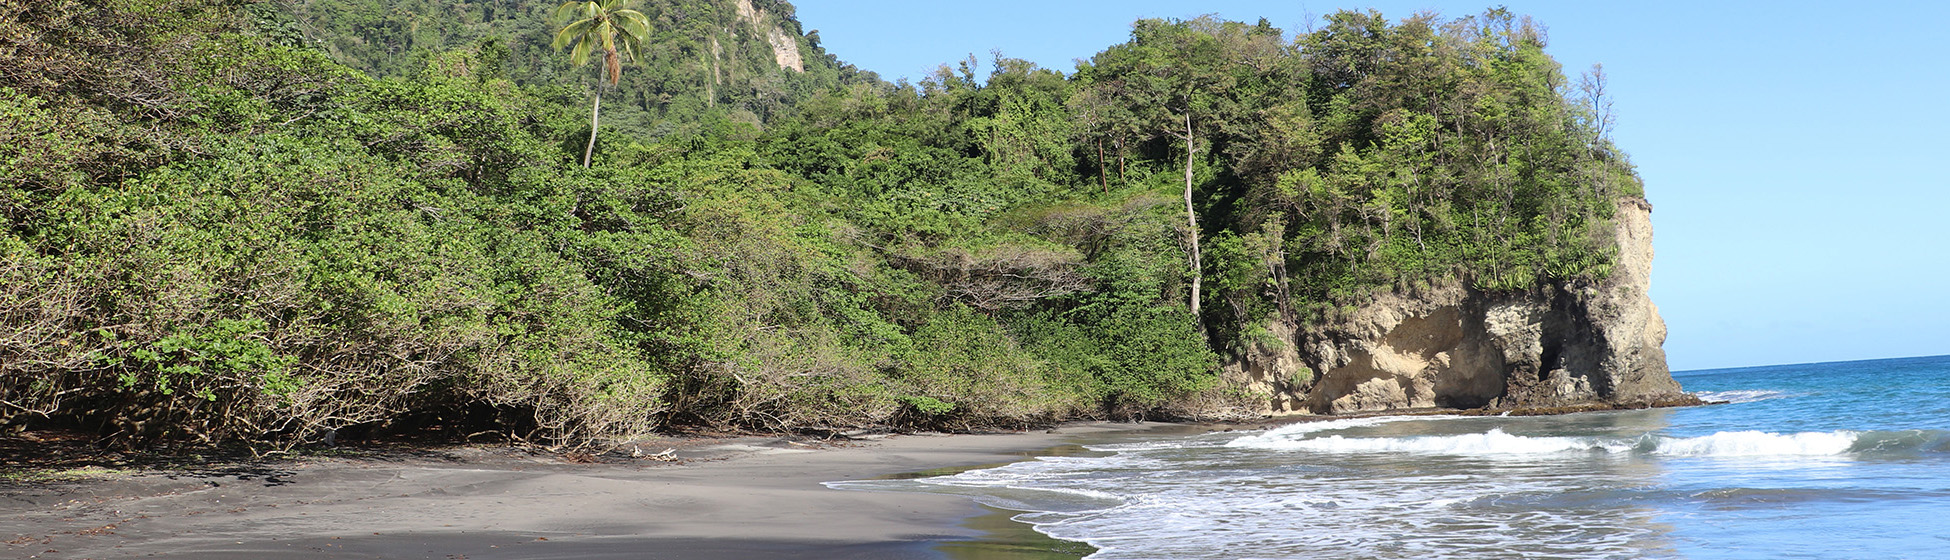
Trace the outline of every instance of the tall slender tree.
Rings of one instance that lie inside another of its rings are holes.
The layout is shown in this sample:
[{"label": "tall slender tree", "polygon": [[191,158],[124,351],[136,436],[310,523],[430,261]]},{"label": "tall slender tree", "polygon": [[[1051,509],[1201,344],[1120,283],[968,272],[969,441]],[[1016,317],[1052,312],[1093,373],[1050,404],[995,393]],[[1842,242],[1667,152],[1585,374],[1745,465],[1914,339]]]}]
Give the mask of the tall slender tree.
[{"label": "tall slender tree", "polygon": [[593,54],[600,51],[603,56],[603,73],[599,78],[592,111],[591,130],[583,161],[585,168],[590,166],[599,123],[600,107],[604,83],[614,86],[620,81],[622,64],[627,61],[633,62],[641,59],[640,50],[649,34],[649,21],[643,14],[631,8],[637,0],[592,0],[563,2],[556,10],[552,21],[563,26],[554,38],[552,46],[558,50],[570,46],[570,61],[573,66],[583,66]]},{"label": "tall slender tree", "polygon": [[1191,20],[1142,20],[1134,24],[1131,41],[1102,52],[1079,71],[1088,91],[1111,102],[1101,118],[1091,121],[1106,136],[1132,134],[1141,141],[1145,136],[1175,140],[1184,147],[1183,167],[1187,262],[1190,274],[1189,310],[1196,317],[1201,316],[1204,262],[1201,244],[1201,230],[1195,198],[1197,161],[1203,152],[1209,159],[1215,137],[1238,125],[1246,111],[1235,98],[1243,94],[1242,79],[1269,72],[1280,51],[1278,31],[1266,26],[1259,28],[1204,16]]}]

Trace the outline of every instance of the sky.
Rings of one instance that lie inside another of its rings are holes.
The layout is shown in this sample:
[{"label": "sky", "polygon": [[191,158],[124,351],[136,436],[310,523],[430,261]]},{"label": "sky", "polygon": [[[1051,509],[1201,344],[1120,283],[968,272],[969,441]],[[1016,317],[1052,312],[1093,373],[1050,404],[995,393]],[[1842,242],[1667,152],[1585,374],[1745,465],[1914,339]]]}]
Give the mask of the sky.
[{"label": "sky", "polygon": [[[1674,371],[1950,354],[1950,115],[1950,55],[1944,54],[1942,25],[1950,19],[1950,2],[1554,2],[1513,0],[1500,3],[1547,26],[1550,52],[1572,76],[1600,62],[1608,75],[1618,123],[1614,141],[1632,156],[1654,206],[1655,250],[1652,296],[1669,326],[1666,350]],[[939,65],[975,56],[986,64],[992,51],[1068,72],[1081,59],[1127,39],[1132,20],[1151,17],[1190,18],[1205,14],[1254,23],[1262,16],[1291,34],[1340,9],[1375,9],[1396,20],[1427,10],[1450,18],[1479,13],[1496,3],[1440,1],[1038,1],[928,2],[873,0],[796,0],[797,16],[840,59],[888,78],[918,80]]]}]

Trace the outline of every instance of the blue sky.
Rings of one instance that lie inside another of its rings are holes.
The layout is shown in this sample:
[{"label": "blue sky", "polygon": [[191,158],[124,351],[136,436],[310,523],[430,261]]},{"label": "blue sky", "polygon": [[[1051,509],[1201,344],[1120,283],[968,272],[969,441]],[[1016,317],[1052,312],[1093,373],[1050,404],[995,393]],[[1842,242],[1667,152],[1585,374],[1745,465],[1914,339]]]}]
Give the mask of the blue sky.
[{"label": "blue sky", "polygon": [[[1615,140],[1634,158],[1655,208],[1656,248],[1653,295],[1670,327],[1666,348],[1674,370],[1950,354],[1950,118],[1950,54],[1945,54],[1943,25],[1950,20],[1950,2],[1532,2],[1502,2],[1514,12],[1533,16],[1549,29],[1550,51],[1573,76],[1593,63],[1605,64],[1619,120]],[[1459,2],[1131,1],[993,1],[949,3],[873,0],[797,0],[798,17],[840,59],[891,78],[920,78],[937,65],[975,55],[986,63],[992,50],[1067,72],[1075,61],[1126,39],[1132,20],[1148,17],[1188,18],[1207,13],[1249,22],[1263,17],[1292,33],[1339,9],[1376,9],[1396,20],[1422,10],[1453,17],[1479,13],[1494,3]]]}]

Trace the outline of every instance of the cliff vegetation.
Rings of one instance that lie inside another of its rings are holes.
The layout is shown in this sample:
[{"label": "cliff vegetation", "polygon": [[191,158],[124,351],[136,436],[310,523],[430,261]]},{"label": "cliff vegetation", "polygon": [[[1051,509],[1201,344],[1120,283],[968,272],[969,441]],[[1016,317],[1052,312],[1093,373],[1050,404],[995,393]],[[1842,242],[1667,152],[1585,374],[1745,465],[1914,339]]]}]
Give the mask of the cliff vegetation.
[{"label": "cliff vegetation", "polygon": [[1610,141],[1601,72],[1570,80],[1548,54],[1542,28],[1502,9],[1451,19],[1339,11],[1307,34],[1212,18],[1136,21],[1130,38],[1067,70],[1004,57],[957,62],[916,83],[889,83],[838,61],[776,0],[657,0],[637,5],[654,30],[609,96],[588,169],[581,164],[599,72],[551,48],[553,4],[527,0],[0,0],[0,423],[80,425],[118,443],[255,441],[286,445],[404,428],[577,447],[657,430],[973,429],[1028,426],[1081,417],[1217,417],[1257,414],[1261,396],[1220,378],[1221,362],[1254,346],[1287,344],[1272,326],[1341,321],[1374,294],[1461,283],[1481,292],[1516,292],[1554,281],[1606,278],[1617,256],[1612,219],[1619,199],[1642,194],[1631,166]]}]

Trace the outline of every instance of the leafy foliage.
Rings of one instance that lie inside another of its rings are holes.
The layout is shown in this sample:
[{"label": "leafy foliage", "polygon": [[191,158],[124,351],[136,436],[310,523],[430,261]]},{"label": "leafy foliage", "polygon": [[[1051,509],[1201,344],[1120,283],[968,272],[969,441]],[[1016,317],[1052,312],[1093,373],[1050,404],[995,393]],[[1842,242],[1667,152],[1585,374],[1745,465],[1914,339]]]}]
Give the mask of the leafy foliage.
[{"label": "leafy foliage", "polygon": [[[294,445],[337,431],[485,410],[505,436],[583,446],[658,429],[808,430],[1020,427],[1068,418],[1194,415],[1214,395],[1231,398],[1217,377],[1221,355],[1268,338],[1267,321],[1316,322],[1372,293],[1456,278],[1488,291],[1609,274],[1608,219],[1616,199],[1641,194],[1629,163],[1606,139],[1601,81],[1568,86],[1532,23],[1499,10],[1456,20],[1343,12],[1298,38],[1262,23],[1150,20],[1069,75],[1005,57],[946,66],[918,83],[887,84],[824,55],[782,2],[657,1],[642,7],[642,69],[619,76],[620,127],[585,125],[581,82],[549,47],[548,6],[525,0],[303,0],[286,12],[235,0],[131,0],[116,3],[0,2],[0,422],[76,421],[120,442],[261,440]],[[771,29],[808,54],[802,71],[780,66]]]},{"label": "leafy foliage", "polygon": [[[715,121],[770,122],[785,116],[796,103],[841,83],[876,82],[878,77],[843,63],[820,48],[816,33],[804,33],[789,4],[773,0],[753,0],[755,22],[746,20],[732,0],[653,0],[636,7],[647,25],[640,50],[632,56],[642,68],[620,77],[610,109],[613,121],[630,137],[648,138],[696,133]],[[519,85],[554,90],[549,96],[581,100],[598,82],[576,71],[580,64],[563,59],[551,45],[559,30],[550,20],[563,2],[546,0],[302,0],[293,3],[292,16],[318,46],[343,63],[380,77],[409,77],[423,70],[426,60],[451,50],[479,49],[495,73]],[[803,70],[783,69],[776,60],[769,30],[775,30],[802,54]]]}]

